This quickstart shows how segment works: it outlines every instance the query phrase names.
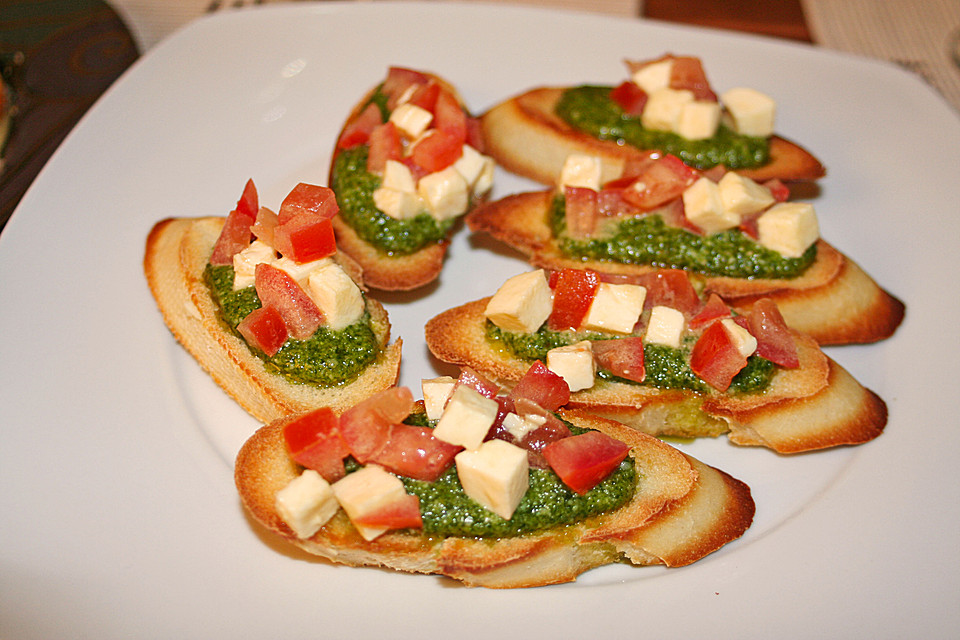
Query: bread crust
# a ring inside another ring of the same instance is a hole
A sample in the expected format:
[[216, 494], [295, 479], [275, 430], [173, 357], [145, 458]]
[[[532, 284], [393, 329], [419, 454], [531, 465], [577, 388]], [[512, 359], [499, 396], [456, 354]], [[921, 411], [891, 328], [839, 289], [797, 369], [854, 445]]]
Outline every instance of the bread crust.
[[[790, 279], [741, 278], [693, 275], [703, 283], [704, 293], [716, 293], [738, 312], [746, 312], [762, 297], [775, 301], [788, 325], [826, 345], [876, 342], [891, 336], [905, 317], [905, 304], [884, 290], [855, 263], [821, 238], [817, 243], [817, 259], [801, 276]], [[572, 268], [587, 268], [610, 274], [629, 276], [655, 271], [656, 267], [597, 260], [582, 260], [565, 256], [560, 250], [547, 222], [553, 193], [550, 189], [511, 195], [483, 206], [469, 214], [466, 221], [471, 231], [487, 233], [524, 254], [533, 265], [549, 269]]]
[[[341, 412], [371, 394], [394, 385], [398, 377], [402, 340], [390, 344], [390, 324], [386, 311], [379, 302], [367, 297], [366, 302], [373, 328], [382, 352], [378, 360], [370, 365], [352, 382], [335, 387], [325, 388], [292, 382], [266, 369], [262, 360], [253, 354], [245, 342], [225, 327], [219, 319], [217, 307], [203, 279], [203, 273], [225, 219], [217, 217], [173, 218], [158, 222], [148, 235], [143, 266], [149, 286], [168, 327], [177, 339], [223, 389], [249, 413], [261, 422], [269, 422], [282, 416], [328, 405]], [[345, 268], [348, 272], [357, 270], [348, 263]]]
[[598, 429], [629, 444], [642, 482], [631, 501], [619, 509], [576, 524], [511, 538], [430, 537], [406, 531], [388, 532], [370, 542], [360, 536], [342, 511], [309, 539], [299, 539], [275, 512], [275, 494], [301, 472], [288, 456], [281, 434], [285, 419], [263, 427], [250, 438], [237, 455], [235, 481], [244, 506], [257, 522], [301, 549], [343, 565], [384, 567], [406, 572], [445, 575], [469, 585], [496, 588], [532, 587], [574, 581], [582, 572], [601, 565], [627, 561], [637, 565], [660, 564], [676, 567], [694, 562], [742, 535], [752, 522], [755, 506], [747, 485], [680, 452], [653, 438], [603, 418], [561, 412], [564, 418], [581, 427]]
[[[794, 331], [800, 366], [794, 369], [779, 369], [764, 392], [756, 394], [730, 395], [718, 392], [703, 394], [685, 390], [664, 390], [621, 382], [600, 381], [592, 388], [572, 393], [566, 408], [612, 419], [648, 434], [685, 437], [713, 437], [726, 433], [733, 444], [767, 447], [779, 453], [796, 453], [836, 446], [859, 444], [880, 436], [887, 421], [886, 405], [877, 395], [861, 386], [851, 375], [821, 351], [814, 339]], [[484, 298], [446, 311], [428, 321], [425, 327], [426, 342], [433, 355], [446, 362], [473, 368], [504, 386], [511, 387], [528, 369], [529, 363], [491, 345], [486, 336], [484, 310], [490, 298]]]
[[[624, 164], [628, 159], [648, 157], [651, 152], [613, 141], [601, 140], [572, 128], [555, 114], [555, 107], [566, 87], [539, 87], [513, 97], [493, 107], [481, 116], [482, 129], [488, 152], [503, 168], [551, 187], [557, 183], [565, 159], [572, 153], [596, 155], [602, 159], [601, 179], [605, 182], [620, 177]], [[737, 173], [761, 182], [775, 177], [785, 181], [811, 181], [823, 177], [826, 172], [822, 164], [810, 153], [799, 145], [775, 135], [771, 138], [770, 151], [771, 161], [765, 165], [750, 169], [737, 169]]]

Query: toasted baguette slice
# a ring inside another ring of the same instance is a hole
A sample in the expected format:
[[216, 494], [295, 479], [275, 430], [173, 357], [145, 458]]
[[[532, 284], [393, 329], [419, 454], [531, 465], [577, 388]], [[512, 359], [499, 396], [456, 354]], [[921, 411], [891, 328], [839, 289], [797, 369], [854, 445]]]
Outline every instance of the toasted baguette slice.
[[[534, 89], [498, 104], [481, 116], [482, 131], [487, 145], [487, 151], [504, 169], [547, 185], [556, 185], [566, 158], [571, 154], [586, 154], [600, 156], [602, 163], [601, 178], [603, 182], [619, 178], [628, 159], [647, 157], [652, 150], [644, 150], [610, 140], [601, 140], [588, 134], [574, 129], [555, 114], [556, 105], [565, 88], [544, 88]], [[763, 166], [750, 169], [737, 169], [737, 173], [760, 182], [775, 178], [785, 181], [811, 181], [825, 176], [825, 169], [813, 155], [798, 145], [778, 136], [772, 136], [770, 143], [771, 161]]]
[[[757, 394], [731, 395], [718, 392], [703, 394], [682, 390], [661, 390], [648, 386], [599, 380], [592, 388], [572, 393], [566, 408], [611, 418], [648, 434], [686, 437], [713, 437], [729, 432], [729, 440], [735, 444], [764, 446], [781, 453], [794, 453], [842, 445], [859, 444], [880, 436], [887, 420], [887, 406], [877, 395], [862, 386], [846, 371], [822, 352], [814, 340], [794, 331], [800, 365], [797, 369], [779, 369], [768, 388]], [[431, 352], [445, 362], [471, 367], [504, 386], [511, 387], [528, 369], [529, 363], [491, 345], [486, 336], [484, 311], [490, 298], [484, 298], [446, 311], [428, 321], [425, 327], [426, 342]]]
[[[817, 245], [817, 259], [801, 276], [791, 279], [738, 278], [703, 276], [704, 293], [716, 293], [737, 311], [747, 311], [759, 298], [769, 298], [776, 302], [788, 325], [825, 345], [875, 342], [891, 336], [902, 321], [905, 311], [904, 304], [881, 288], [854, 262], [821, 239]], [[558, 247], [548, 223], [552, 191], [544, 190], [512, 195], [480, 207], [467, 216], [467, 224], [472, 231], [483, 231], [523, 253], [533, 265], [549, 269], [576, 268], [623, 276], [635, 275], [657, 270], [652, 266], [624, 264], [612, 261], [582, 260], [565, 256]]]
[[530, 587], [574, 581], [580, 573], [601, 565], [627, 561], [638, 565], [661, 564], [672, 567], [690, 564], [742, 535], [752, 522], [755, 508], [748, 486], [730, 476], [690, 458], [662, 442], [612, 421], [586, 415], [561, 413], [563, 417], [578, 426], [600, 430], [630, 445], [641, 481], [634, 497], [623, 507], [576, 524], [511, 538], [431, 537], [408, 531], [390, 531], [370, 542], [361, 537], [342, 511], [309, 539], [299, 539], [275, 511], [276, 494], [302, 471], [288, 456], [283, 437], [284, 419], [263, 427], [244, 444], [236, 460], [235, 481], [244, 506], [266, 528], [308, 552], [342, 564], [357, 566], [379, 566], [407, 572], [445, 575], [469, 585], [496, 588]]
[[[148, 283], [166, 323], [173, 334], [219, 385], [247, 411], [262, 423], [274, 420], [282, 416], [322, 406], [329, 406], [342, 411], [376, 392], [392, 386], [397, 379], [401, 354], [401, 340], [389, 344], [390, 326], [386, 311], [377, 301], [367, 297], [366, 302], [375, 334], [382, 348], [381, 356], [354, 381], [340, 386], [328, 388], [290, 382], [285, 378], [268, 370], [261, 359], [254, 355], [244, 341], [226, 328], [219, 319], [216, 304], [203, 280], [203, 273], [224, 222], [224, 217], [166, 219], [156, 224], [147, 237], [144, 268]], [[356, 275], [356, 267], [346, 263], [345, 270]]]

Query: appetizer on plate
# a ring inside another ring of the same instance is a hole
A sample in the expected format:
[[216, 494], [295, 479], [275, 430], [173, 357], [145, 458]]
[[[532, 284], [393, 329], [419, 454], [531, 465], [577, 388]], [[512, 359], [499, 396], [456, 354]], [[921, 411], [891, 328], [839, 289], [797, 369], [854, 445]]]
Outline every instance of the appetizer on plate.
[[688, 565], [740, 536], [751, 524], [755, 507], [747, 485], [682, 453], [656, 439], [609, 420], [558, 410], [569, 392], [562, 377], [534, 370], [508, 395], [498, 395], [497, 386], [466, 368], [458, 379], [440, 378], [423, 382], [424, 402], [415, 403], [409, 388], [389, 388], [339, 415], [327, 408], [282, 419], [259, 429], [241, 449], [235, 465], [236, 486], [247, 510], [264, 526], [302, 549], [338, 563], [357, 566], [380, 566], [407, 572], [445, 575], [469, 585], [496, 588], [530, 587], [571, 581], [588, 569], [612, 563]]
[[482, 206], [469, 215], [466, 222], [473, 231], [483, 231], [525, 254], [534, 265], [549, 268], [588, 268], [629, 279], [663, 268], [685, 269], [704, 292], [717, 294], [743, 313], [761, 298], [774, 300], [789, 325], [823, 344], [869, 343], [889, 337], [901, 323], [905, 310], [903, 303], [885, 291], [855, 263], [820, 237], [816, 213], [812, 204], [789, 200], [789, 191], [779, 179], [760, 183], [736, 171], [713, 169], [705, 173], [688, 167], [671, 155], [631, 162], [620, 179], [603, 183], [601, 162], [597, 156], [573, 155], [566, 159], [556, 189], [516, 194]]
[[385, 308], [362, 291], [359, 268], [337, 251], [330, 219], [338, 213], [335, 198], [329, 188], [299, 183], [284, 200], [277, 213], [259, 205], [254, 183], [249, 181], [236, 208], [226, 217], [172, 218], [157, 223], [147, 237], [144, 268], [147, 280], [168, 328], [222, 388], [259, 421], [267, 422], [294, 412], [325, 406], [342, 410], [396, 382], [401, 354], [401, 340], [389, 345], [390, 325]]
[[539, 269], [509, 278], [493, 296], [447, 310], [426, 323], [426, 342], [431, 352], [442, 361], [472, 368], [499, 384], [514, 385], [536, 361], [566, 380], [572, 393], [564, 408], [610, 418], [649, 434], [688, 437], [716, 436], [725, 433], [734, 444], [764, 446], [784, 454], [866, 442], [880, 435], [887, 421], [887, 405], [824, 353], [813, 339], [787, 327], [772, 301], [759, 300], [746, 315], [739, 315], [714, 294], [699, 297], [683, 271], [673, 270], [650, 273], [630, 283], [605, 281], [601, 275], [588, 270], [564, 269], [549, 274]]
[[368, 286], [388, 290], [412, 290], [434, 281], [440, 274], [451, 234], [458, 219], [486, 196], [492, 185], [494, 162], [484, 154], [478, 123], [466, 110], [455, 88], [435, 75], [392, 66], [385, 80], [364, 97], [351, 113], [336, 143], [329, 179], [342, 211], [334, 221], [339, 248], [362, 266]]
[[590, 86], [537, 88], [512, 98], [492, 108], [480, 118], [488, 152], [504, 168], [547, 185], [555, 184], [566, 157], [576, 152], [597, 155], [602, 159], [604, 181], [620, 178], [625, 164], [635, 160], [669, 153], [701, 171], [719, 165], [760, 181], [776, 178], [789, 181], [811, 181], [826, 174], [820, 162], [803, 148], [774, 134], [776, 104], [772, 98], [752, 88], [734, 87], [718, 96], [711, 87], [698, 57], [667, 55], [658, 59], [640, 62], [626, 61], [631, 76], [618, 86]]

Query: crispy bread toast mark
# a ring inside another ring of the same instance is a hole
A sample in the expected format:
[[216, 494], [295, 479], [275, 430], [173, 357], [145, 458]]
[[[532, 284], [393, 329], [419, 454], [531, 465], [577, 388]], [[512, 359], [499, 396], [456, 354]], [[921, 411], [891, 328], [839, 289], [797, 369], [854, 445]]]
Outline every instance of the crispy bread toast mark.
[[[486, 539], [456, 537], [432, 538], [409, 532], [389, 532], [372, 541], [365, 541], [341, 512], [310, 539], [298, 539], [277, 514], [274, 505], [276, 493], [299, 474], [299, 468], [289, 459], [281, 433], [286, 420], [279, 420], [260, 429], [241, 448], [235, 466], [235, 481], [243, 503], [254, 519], [271, 531], [308, 552], [346, 565], [386, 567], [406, 572], [440, 574], [455, 578], [467, 585], [494, 588], [531, 587], [573, 581], [585, 570], [626, 559], [635, 564], [689, 564], [741, 536], [751, 523], [755, 506], [744, 484], [682, 454], [666, 444], [614, 422], [580, 414], [571, 414], [568, 419], [579, 426], [601, 430], [630, 444], [641, 480], [636, 494], [628, 504], [613, 512], [592, 517], [581, 523], [516, 538]], [[677, 543], [671, 546], [668, 536], [678, 532]]]
[[175, 337], [223, 389], [247, 411], [263, 423], [281, 416], [321, 406], [329, 406], [342, 411], [375, 392], [392, 386], [397, 380], [401, 353], [401, 339], [389, 345], [390, 326], [386, 311], [377, 301], [367, 297], [367, 309], [370, 314], [375, 335], [383, 349], [382, 355], [353, 382], [334, 388], [323, 388], [291, 382], [267, 370], [262, 361], [251, 353], [245, 342], [222, 325], [218, 317], [216, 305], [203, 281], [203, 275], [210, 253], [223, 225], [223, 217], [166, 219], [156, 224], [148, 235], [144, 260], [145, 275], [166, 324]]
[[[604, 141], [574, 129], [556, 115], [554, 109], [565, 88], [536, 88], [493, 107], [481, 117], [482, 129], [487, 146], [487, 152], [503, 167], [512, 172], [550, 186], [555, 186], [566, 157], [572, 153], [598, 155], [602, 160], [602, 181], [619, 178], [627, 159], [646, 157], [650, 152], [611, 141]], [[825, 169], [813, 155], [798, 145], [778, 136], [772, 136], [770, 149], [771, 161], [762, 167], [737, 170], [740, 174], [761, 182], [773, 178], [789, 181], [806, 181], [815, 180], [825, 175]]]
[[[852, 260], [821, 239], [817, 244], [817, 259], [802, 275], [791, 279], [757, 279], [722, 277], [702, 277], [705, 291], [717, 293], [738, 311], [745, 312], [760, 298], [771, 298], [776, 302], [788, 325], [825, 345], [875, 342], [892, 336], [905, 315], [905, 304], [884, 290]], [[553, 191], [546, 190], [512, 195], [482, 206], [469, 214], [466, 221], [472, 232], [484, 232], [525, 254], [533, 265], [549, 269], [570, 268], [587, 268], [610, 274], [629, 275], [655, 271], [654, 267], [595, 260], [581, 260], [565, 256], [559, 249], [547, 221]]]

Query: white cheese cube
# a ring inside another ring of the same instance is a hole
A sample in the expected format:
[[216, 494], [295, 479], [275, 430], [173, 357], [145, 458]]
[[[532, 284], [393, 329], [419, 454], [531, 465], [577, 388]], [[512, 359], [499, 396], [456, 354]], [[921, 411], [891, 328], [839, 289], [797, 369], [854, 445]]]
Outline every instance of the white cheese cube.
[[456, 455], [455, 460], [460, 481], [466, 495], [487, 509], [505, 519], [510, 519], [528, 488], [529, 484], [529, 467], [527, 451], [503, 440], [490, 440], [474, 451], [465, 451]]
[[753, 354], [756, 350], [758, 344], [756, 338], [746, 329], [742, 327], [730, 318], [721, 320], [721, 324], [740, 354], [745, 358]]
[[388, 159], [385, 163], [384, 171], [381, 183], [381, 187], [410, 192], [416, 192], [416, 181], [410, 169], [404, 163]]
[[588, 188], [599, 192], [601, 181], [601, 161], [599, 157], [581, 154], [572, 154], [567, 156], [562, 168], [558, 186], [561, 190], [567, 186]]
[[481, 195], [492, 187], [492, 181], [494, 165], [493, 159], [480, 153], [470, 145], [463, 144], [461, 156], [454, 162], [453, 166], [464, 179], [473, 194]]
[[433, 119], [433, 115], [427, 110], [415, 105], [408, 103], [404, 103], [395, 108], [389, 118], [403, 135], [412, 139], [418, 137], [426, 131]]
[[394, 219], [403, 220], [412, 218], [425, 210], [424, 200], [415, 192], [402, 190], [381, 186], [373, 191], [373, 200], [376, 207], [381, 211]]
[[582, 341], [571, 345], [555, 348], [548, 351], [546, 365], [549, 370], [561, 376], [567, 383], [571, 392], [593, 387], [595, 380], [595, 365], [590, 341]]
[[308, 469], [277, 493], [275, 503], [277, 512], [286, 524], [291, 528], [298, 538], [305, 539], [310, 537], [332, 518], [340, 506], [329, 483], [316, 470]]
[[645, 128], [654, 130], [675, 131], [677, 127], [684, 105], [694, 100], [693, 93], [688, 90], [677, 90], [666, 88], [662, 88], [650, 94], [641, 116], [641, 123]]
[[632, 81], [645, 91], [648, 95], [658, 90], [669, 87], [674, 62], [671, 58], [659, 61], [650, 63], [643, 66], [632, 74]]
[[750, 88], [733, 88], [722, 94], [721, 100], [725, 107], [734, 131], [747, 136], [767, 137], [773, 134], [776, 108], [775, 101], [767, 95]]
[[622, 284], [600, 283], [590, 307], [582, 325], [584, 329], [630, 334], [642, 311], [647, 289], [642, 286], [630, 284]]
[[427, 418], [431, 420], [436, 420], [440, 418], [447, 401], [456, 383], [456, 379], [449, 376], [442, 376], [432, 379], [425, 379], [421, 381], [421, 387]]
[[748, 216], [763, 210], [772, 205], [775, 201], [770, 189], [733, 171], [725, 173], [718, 183], [720, 194], [724, 209], [741, 217]]
[[687, 139], [694, 140], [706, 139], [714, 136], [719, 125], [721, 114], [719, 102], [694, 100], [683, 105], [674, 132]]
[[361, 535], [368, 541], [374, 539], [386, 531], [386, 528], [372, 527], [357, 524], [356, 519], [374, 513], [398, 500], [404, 499], [406, 492], [402, 482], [398, 477], [386, 471], [381, 467], [371, 464], [345, 476], [332, 485], [333, 493]]
[[529, 414], [522, 416], [515, 413], [509, 413], [504, 417], [503, 424], [504, 428], [515, 438], [521, 442], [525, 436], [545, 424], [546, 420], [545, 416], [534, 414]]
[[680, 342], [685, 326], [685, 318], [682, 312], [670, 307], [657, 305], [652, 308], [650, 318], [644, 338], [647, 343], [664, 345], [676, 348], [680, 346]]
[[469, 201], [468, 184], [452, 165], [445, 169], [427, 175], [421, 178], [418, 184], [418, 191], [432, 216], [438, 220], [450, 219], [466, 212]]
[[480, 446], [494, 422], [499, 411], [499, 403], [482, 395], [471, 387], [464, 385], [457, 385], [433, 431], [434, 436], [443, 441], [470, 449], [475, 449]]
[[518, 333], [531, 333], [537, 331], [549, 316], [552, 310], [553, 298], [545, 272], [541, 269], [512, 277], [503, 284], [489, 301], [485, 311], [485, 316], [498, 327], [503, 330]]
[[788, 258], [800, 257], [819, 237], [819, 227], [813, 206], [809, 203], [791, 202], [783, 202], [775, 205], [762, 214], [757, 220], [759, 244], [775, 251]]
[[287, 273], [292, 278], [299, 283], [305, 282], [309, 276], [313, 271], [329, 264], [335, 264], [334, 260], [330, 257], [304, 263], [298, 263], [291, 259], [286, 257], [281, 257], [274, 262], [273, 266]]
[[264, 263], [273, 263], [276, 259], [276, 252], [271, 246], [259, 240], [254, 240], [250, 245], [233, 256], [233, 266], [235, 273], [233, 288], [236, 291], [253, 285], [255, 281], [255, 269], [257, 264]]
[[701, 177], [692, 185], [683, 191], [682, 197], [685, 214], [688, 220], [708, 235], [737, 226], [741, 221], [741, 217], [737, 214], [724, 208], [722, 199], [718, 184], [705, 177]]
[[323, 314], [326, 326], [335, 331], [340, 330], [360, 320], [365, 312], [365, 303], [360, 288], [336, 262], [331, 261], [311, 272], [307, 281], [309, 295]]

